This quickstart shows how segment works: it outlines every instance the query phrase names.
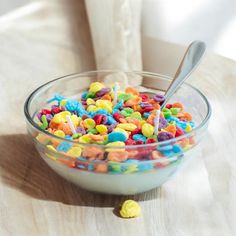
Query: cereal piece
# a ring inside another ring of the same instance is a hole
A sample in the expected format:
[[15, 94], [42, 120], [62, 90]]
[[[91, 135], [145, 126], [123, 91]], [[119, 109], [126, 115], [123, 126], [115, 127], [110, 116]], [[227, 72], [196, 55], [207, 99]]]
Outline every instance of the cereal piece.
[[132, 87], [128, 87], [125, 89], [125, 93], [139, 96], [139, 92], [134, 88]]
[[113, 131], [112, 133], [108, 134], [108, 141], [111, 142], [119, 141], [124, 142], [126, 141], [128, 137], [122, 132], [115, 132]]
[[98, 163], [100, 164], [95, 164], [94, 167], [94, 171], [98, 173], [106, 173], [108, 171], [108, 167], [106, 163]]
[[55, 135], [59, 137], [64, 138], [65, 137], [65, 133], [61, 130], [57, 130], [54, 132], [54, 136]]
[[123, 124], [119, 124], [116, 126], [127, 131], [132, 131], [136, 129], [137, 127], [137, 126], [131, 123], [125, 123]]
[[104, 125], [96, 125], [96, 130], [101, 134], [107, 134], [108, 131], [106, 126]]
[[66, 153], [69, 155], [73, 157], [79, 157], [81, 155], [82, 149], [79, 147], [73, 147]]
[[86, 129], [93, 128], [94, 128], [96, 124], [94, 120], [90, 118], [88, 118], [84, 120], [83, 123], [84, 127], [88, 128]]
[[91, 161], [92, 160], [102, 160], [104, 156], [104, 153], [102, 149], [95, 147], [85, 147], [82, 152], [82, 156], [86, 157], [87, 158]]
[[113, 152], [109, 152], [107, 158], [107, 160], [115, 162], [122, 162], [127, 160], [128, 158], [128, 153], [125, 151], [111, 151]]
[[126, 218], [132, 218], [140, 216], [141, 212], [141, 208], [137, 202], [133, 200], [126, 200], [122, 205], [120, 212], [121, 217]]
[[142, 134], [147, 137], [151, 137], [153, 135], [154, 131], [154, 127], [151, 125], [147, 123], [143, 125], [142, 128]]
[[89, 92], [92, 93], [96, 93], [105, 87], [102, 83], [98, 82], [95, 82], [90, 84]]

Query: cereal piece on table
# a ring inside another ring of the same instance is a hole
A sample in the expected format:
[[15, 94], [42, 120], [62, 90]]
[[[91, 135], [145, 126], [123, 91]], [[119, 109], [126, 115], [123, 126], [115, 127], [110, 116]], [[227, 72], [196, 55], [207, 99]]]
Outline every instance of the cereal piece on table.
[[124, 218], [134, 218], [140, 216], [141, 212], [141, 208], [139, 204], [136, 201], [132, 200], [126, 200], [122, 205], [120, 212], [121, 217]]

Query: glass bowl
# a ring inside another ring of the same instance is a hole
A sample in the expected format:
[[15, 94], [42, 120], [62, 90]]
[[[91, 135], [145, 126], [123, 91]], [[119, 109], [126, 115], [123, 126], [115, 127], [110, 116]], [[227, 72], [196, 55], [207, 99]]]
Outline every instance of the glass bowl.
[[[49, 82], [36, 89], [26, 100], [24, 108], [27, 124], [27, 129], [39, 154], [50, 167], [61, 176], [86, 190], [110, 194], [128, 195], [144, 192], [160, 186], [172, 177], [184, 164], [188, 160], [199, 153], [197, 147], [207, 130], [209, 120], [211, 113], [211, 108], [209, 103], [205, 96], [198, 90], [189, 84], [184, 83], [169, 102], [180, 102], [185, 105], [185, 110], [192, 114], [195, 124], [194, 128], [188, 133], [173, 139], [161, 142], [141, 145], [132, 145], [123, 147], [89, 144], [81, 143], [58, 137], [38, 127], [37, 113], [43, 108], [50, 108], [53, 103], [49, 101], [58, 93], [66, 97], [79, 99], [83, 91], [87, 89], [90, 83], [96, 81], [102, 81], [109, 77], [109, 80], [120, 78], [127, 78], [131, 81], [142, 81], [141, 85], [136, 87], [140, 92], [151, 93], [159, 93], [166, 90], [170, 82], [170, 78], [162, 75], [145, 72], [96, 71], [91, 71], [83, 73], [68, 75]], [[78, 147], [77, 155], [71, 155], [67, 150], [72, 147]], [[115, 155], [119, 161], [109, 161], [107, 157], [110, 155]], [[58, 151], [52, 146], [62, 145], [66, 149]]]

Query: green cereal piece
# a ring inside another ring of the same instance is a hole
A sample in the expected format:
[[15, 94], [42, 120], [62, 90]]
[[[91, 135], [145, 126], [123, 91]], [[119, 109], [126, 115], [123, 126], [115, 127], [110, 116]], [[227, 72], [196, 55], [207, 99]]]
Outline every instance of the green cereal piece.
[[169, 118], [172, 114], [170, 110], [168, 111], [163, 112], [165, 118]]
[[128, 113], [124, 110], [122, 110], [121, 113], [124, 117], [129, 117], [130, 115], [130, 113]]
[[125, 101], [130, 99], [134, 96], [131, 94], [126, 93], [122, 93], [118, 96], [118, 100], [124, 100]]
[[170, 108], [170, 110], [172, 114], [173, 115], [177, 115], [179, 113], [180, 109], [178, 108]]
[[46, 115], [42, 115], [41, 119], [42, 123], [42, 125], [40, 127], [41, 129], [46, 130], [48, 126], [47, 118]]
[[77, 134], [73, 134], [72, 137], [74, 139], [76, 139], [82, 136], [82, 134], [80, 133], [75, 133]]
[[87, 92], [86, 99], [91, 98], [95, 98], [95, 93], [91, 92], [89, 92], [88, 94]]
[[129, 165], [125, 171], [124, 170], [124, 174], [128, 174], [131, 173], [139, 171], [138, 170], [138, 166], [136, 165]]
[[89, 130], [88, 128], [88, 133], [93, 134], [98, 134], [98, 132], [96, 128], [90, 128]]
[[124, 108], [123, 110], [127, 112], [128, 113], [133, 113], [133, 109], [131, 108]]

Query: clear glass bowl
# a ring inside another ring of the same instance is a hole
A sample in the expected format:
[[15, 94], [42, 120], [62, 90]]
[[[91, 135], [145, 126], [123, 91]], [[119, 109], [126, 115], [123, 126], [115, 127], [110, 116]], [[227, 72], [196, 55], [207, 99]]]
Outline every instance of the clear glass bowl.
[[[145, 72], [96, 71], [70, 75], [59, 78], [45, 84], [34, 91], [26, 100], [24, 110], [26, 118], [28, 131], [32, 139], [34, 144], [41, 156], [51, 168], [64, 178], [85, 189], [92, 191], [110, 194], [116, 194], [127, 195], [141, 193], [162, 185], [180, 169], [188, 159], [198, 154], [197, 144], [202, 140], [207, 130], [208, 123], [211, 113], [211, 107], [205, 96], [198, 90], [192, 86], [185, 83], [172, 98], [170, 102], [180, 102], [184, 104], [185, 110], [192, 114], [195, 124], [195, 128], [190, 132], [177, 138], [162, 142], [140, 145], [120, 147], [108, 147], [104, 145], [84, 144], [57, 137], [39, 128], [37, 117], [37, 113], [43, 108], [50, 108], [53, 103], [47, 102], [56, 94], [60, 94], [66, 97], [75, 98], [79, 99], [82, 92], [88, 88], [90, 83], [98, 80], [102, 80], [108, 76], [118, 78], [121, 74], [133, 81], [137, 78], [143, 81], [142, 85], [137, 87], [141, 92], [156, 93], [165, 90], [170, 82], [170, 78], [162, 75]], [[82, 153], [78, 156], [72, 156], [65, 152], [61, 151], [56, 151], [51, 148], [51, 144], [64, 144], [66, 147], [81, 147]], [[108, 161], [106, 157], [111, 153], [120, 157], [129, 155], [129, 161], [120, 162]], [[176, 143], [182, 147], [181, 151], [174, 149]], [[94, 155], [100, 160], [94, 160]]]

